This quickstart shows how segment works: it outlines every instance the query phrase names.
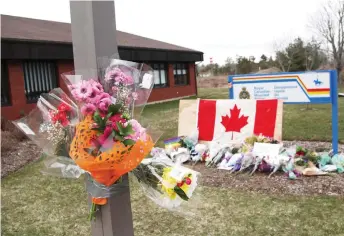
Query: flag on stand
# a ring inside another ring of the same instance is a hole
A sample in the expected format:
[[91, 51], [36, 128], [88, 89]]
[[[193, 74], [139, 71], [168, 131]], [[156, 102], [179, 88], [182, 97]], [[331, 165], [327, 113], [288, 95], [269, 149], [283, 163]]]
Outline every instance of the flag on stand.
[[197, 116], [197, 126], [199, 130], [199, 140], [206, 141], [218, 140], [222, 143], [229, 143], [235, 141], [242, 141], [247, 137], [254, 135], [262, 135], [276, 139], [281, 141], [283, 102], [276, 99], [270, 100], [248, 100], [244, 99], [238, 100], [204, 100], [200, 99], [198, 103]]

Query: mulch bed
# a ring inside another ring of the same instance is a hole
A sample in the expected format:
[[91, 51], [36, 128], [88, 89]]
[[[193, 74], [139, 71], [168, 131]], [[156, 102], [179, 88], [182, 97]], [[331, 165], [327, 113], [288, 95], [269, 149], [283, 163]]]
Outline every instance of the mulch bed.
[[5, 152], [1, 151], [1, 179], [9, 174], [14, 172], [29, 163], [40, 158], [41, 156], [41, 149], [34, 144], [31, 140], [25, 140], [19, 142], [15, 142], [10, 150], [6, 150]]
[[[204, 163], [198, 163], [193, 166], [186, 164], [193, 169], [200, 172], [202, 175], [202, 184], [206, 186], [222, 187], [235, 189], [239, 190], [272, 194], [293, 195], [327, 195], [344, 196], [344, 174], [331, 173], [329, 176], [313, 176], [309, 177], [303, 176], [296, 180], [289, 180], [287, 176], [282, 172], [279, 172], [269, 178], [268, 179], [268, 174], [256, 172], [252, 177], [246, 172], [238, 174], [230, 174], [230, 171], [224, 170], [219, 170], [215, 168], [207, 168]], [[312, 150], [327, 151], [331, 149], [331, 143], [325, 142], [295, 141], [284, 141], [283, 144], [286, 147], [292, 146], [298, 144]], [[339, 143], [339, 152], [344, 152], [344, 145]]]
[[201, 181], [204, 186], [221, 187], [235, 189], [242, 191], [265, 193], [269, 194], [290, 195], [329, 195], [344, 196], [344, 174], [333, 174], [330, 176], [319, 176], [307, 177], [303, 176], [296, 180], [290, 180], [281, 172], [275, 174], [268, 178], [268, 174], [256, 172], [252, 177], [248, 173], [232, 174], [226, 170], [219, 170], [215, 168], [209, 168], [205, 167], [204, 163], [199, 163], [191, 167], [191, 168], [201, 173]]

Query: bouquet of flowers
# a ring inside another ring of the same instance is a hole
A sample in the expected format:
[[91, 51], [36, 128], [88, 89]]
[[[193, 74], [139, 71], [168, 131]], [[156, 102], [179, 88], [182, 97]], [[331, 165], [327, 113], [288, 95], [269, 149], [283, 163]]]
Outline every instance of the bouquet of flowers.
[[172, 211], [178, 211], [190, 201], [199, 183], [200, 173], [183, 166], [179, 163], [175, 163], [167, 156], [162, 156], [158, 149], [153, 149], [152, 152], [153, 158], [145, 158], [138, 167], [131, 172], [137, 179], [146, 196], [158, 205]]
[[[81, 113], [79, 122], [76, 126], [76, 131], [70, 146], [70, 155], [77, 165], [91, 176], [95, 189], [98, 186], [112, 188], [121, 183], [121, 177], [138, 166], [145, 156], [149, 154], [154, 145], [152, 138], [136, 119], [133, 119], [134, 109], [138, 104], [142, 106], [138, 109], [141, 111], [145, 100], [147, 99], [153, 84], [152, 75], [152, 71], [147, 68], [136, 66], [132, 63], [119, 60], [113, 60], [111, 64], [105, 71], [105, 75], [97, 79], [93, 77], [89, 78], [85, 76], [73, 75], [68, 74], [64, 76], [71, 94], [78, 105]], [[96, 205], [103, 205], [107, 203], [108, 192], [100, 194], [91, 194], [98, 191], [89, 191], [92, 196], [92, 206], [90, 214], [90, 218], [92, 219], [96, 210]]]
[[74, 127], [78, 120], [78, 112], [76, 104], [59, 88], [57, 88], [50, 91], [49, 93], [41, 94], [37, 102], [37, 107], [32, 110], [28, 115], [12, 122], [20, 129], [35, 143], [40, 147], [41, 147], [47, 158], [45, 158], [45, 168], [41, 171], [45, 174], [49, 174], [66, 177], [79, 177], [82, 172], [72, 161], [69, 156], [69, 149], [72, 138], [74, 134]]
[[241, 148], [241, 152], [244, 153], [251, 152], [253, 148], [255, 142], [256, 143], [265, 143], [276, 144], [280, 143], [278, 141], [262, 135], [254, 135], [249, 137], [248, 137], [245, 139]]
[[300, 146], [297, 146], [296, 149], [295, 159], [295, 163], [299, 166], [308, 166], [310, 162], [311, 162], [316, 165], [320, 159], [320, 155], [318, 154], [314, 151], [312, 151]]

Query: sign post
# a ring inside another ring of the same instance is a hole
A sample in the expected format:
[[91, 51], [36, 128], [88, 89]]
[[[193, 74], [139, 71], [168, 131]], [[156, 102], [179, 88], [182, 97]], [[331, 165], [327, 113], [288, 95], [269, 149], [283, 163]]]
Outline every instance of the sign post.
[[297, 72], [266, 74], [253, 74], [229, 76], [228, 80], [229, 86], [229, 99], [253, 99], [257, 100], [266, 99], [271, 99], [275, 98], [283, 100], [287, 104], [332, 104], [332, 148], [334, 153], [338, 153], [338, 111], [337, 78], [337, 74], [336, 70], [325, 70], [323, 71]]
[[[70, 0], [71, 22], [75, 71], [77, 73], [82, 71], [84, 76], [95, 76], [97, 70], [102, 66], [97, 63], [97, 58], [106, 57], [119, 58], [116, 36], [115, 11], [113, 0], [93, 1], [80, 1]], [[96, 214], [96, 220], [91, 223], [92, 236], [134, 236], [129, 186], [120, 194], [109, 198], [107, 204], [100, 207], [100, 209]], [[128, 182], [127, 174], [123, 179], [124, 182]]]

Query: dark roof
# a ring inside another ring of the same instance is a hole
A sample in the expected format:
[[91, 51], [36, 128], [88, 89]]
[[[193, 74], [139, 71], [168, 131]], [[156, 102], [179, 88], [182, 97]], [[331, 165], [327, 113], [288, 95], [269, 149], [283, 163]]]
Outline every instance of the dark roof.
[[[1, 15], [1, 38], [8, 39], [31, 41], [40, 41], [60, 43], [72, 43], [71, 27], [70, 23], [66, 23], [34, 19], [14, 16], [6, 15]], [[158, 49], [178, 51], [199, 52], [199, 51], [194, 50], [175, 45], [144, 37], [119, 31], [117, 31], [118, 47], [126, 47], [143, 48]]]

